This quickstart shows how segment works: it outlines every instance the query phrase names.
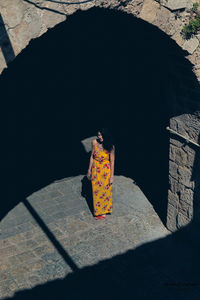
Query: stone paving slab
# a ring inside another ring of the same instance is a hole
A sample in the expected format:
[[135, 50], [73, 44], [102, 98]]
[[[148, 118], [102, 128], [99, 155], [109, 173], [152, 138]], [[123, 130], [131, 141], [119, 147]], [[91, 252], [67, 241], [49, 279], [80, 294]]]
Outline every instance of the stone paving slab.
[[[121, 176], [115, 176], [115, 181], [113, 185], [113, 215], [108, 215], [105, 220], [96, 221], [91, 214], [86, 201], [81, 195], [81, 182], [83, 175], [75, 177], [55, 182], [41, 190], [36, 192], [28, 197], [26, 201], [29, 203], [38, 217], [37, 221], [24, 203], [20, 203], [13, 209], [8, 214], [2, 221], [0, 225], [0, 299], [11, 296], [16, 292], [25, 288], [30, 288], [56, 278], [63, 278], [73, 271], [69, 264], [68, 258], [79, 268], [95, 264], [102, 260], [133, 249], [146, 242], [160, 238], [170, 234], [163, 225], [153, 208], [137, 185], [129, 178]], [[38, 223], [40, 219], [42, 223]]]

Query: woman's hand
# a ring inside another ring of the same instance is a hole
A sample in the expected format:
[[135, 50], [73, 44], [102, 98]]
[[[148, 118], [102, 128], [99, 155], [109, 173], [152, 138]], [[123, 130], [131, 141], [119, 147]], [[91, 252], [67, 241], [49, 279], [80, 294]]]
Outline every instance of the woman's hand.
[[88, 170], [87, 177], [90, 181], [91, 175], [91, 170]]
[[114, 176], [110, 176], [109, 182], [110, 186], [114, 181]]

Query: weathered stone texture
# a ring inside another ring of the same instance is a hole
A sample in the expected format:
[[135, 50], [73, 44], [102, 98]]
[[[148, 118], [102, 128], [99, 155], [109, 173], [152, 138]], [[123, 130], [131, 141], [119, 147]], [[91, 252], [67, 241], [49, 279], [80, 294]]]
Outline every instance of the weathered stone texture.
[[177, 226], [176, 221], [176, 219], [178, 212], [177, 208], [173, 208], [175, 207], [173, 206], [172, 205], [168, 203], [168, 207], [167, 220], [168, 229], [172, 231], [176, 230]]
[[180, 228], [189, 224], [191, 220], [185, 216], [185, 215], [180, 212], [179, 212], [177, 216], [177, 228]]
[[0, 50], [0, 70], [4, 70], [2, 69], [6, 68], [7, 65], [6, 64], [4, 56], [1, 49]]
[[[171, 230], [175, 230], [179, 228], [188, 224], [192, 220], [194, 216], [193, 211], [194, 193], [197, 193], [197, 186], [196, 181], [200, 180], [198, 179], [199, 174], [193, 171], [198, 169], [196, 160], [197, 152], [198, 147], [191, 143], [187, 143], [185, 139], [172, 134], [172, 136], [170, 139], [170, 148], [169, 155], [170, 159], [169, 164], [169, 181], [170, 191], [172, 192], [173, 196], [168, 192], [168, 198], [170, 206], [168, 206], [167, 227]], [[199, 144], [200, 126], [200, 120], [199, 115], [183, 114], [170, 120], [170, 128], [187, 138]], [[198, 204], [196, 204], [194, 209], [197, 210], [198, 208]], [[178, 195], [178, 208], [176, 207], [177, 199]], [[175, 211], [172, 214], [173, 206]]]
[[[0, 3], [2, 17], [12, 45], [15, 55], [17, 55], [29, 44], [30, 40], [40, 36], [45, 33], [48, 29], [53, 27], [57, 24], [66, 20], [67, 15], [70, 15], [79, 9], [86, 10], [94, 6], [119, 9], [136, 16], [158, 27], [173, 38], [179, 46], [188, 51], [188, 52], [193, 60], [196, 56], [196, 52], [199, 52], [199, 39], [195, 37], [187, 41], [182, 38], [181, 32], [183, 25], [189, 21], [187, 11], [181, 13], [180, 9], [191, 9], [193, 2], [192, 0], [163, 0], [159, 1], [151, 0], [139, 0], [125, 1], [109, 0], [105, 1], [99, 0], [83, 3], [82, 4], [75, 0], [70, 1], [70, 5], [48, 2], [43, 0], [33, 1], [34, 4], [19, 0], [14, 1], [10, 0], [6, 0]], [[0, 56], [0, 73], [6, 67], [5, 60]], [[194, 69], [195, 74], [200, 78], [200, 66]], [[178, 9], [180, 14], [175, 13]]]
[[143, 4], [143, 0], [136, 0], [134, 1], [130, 1], [126, 6], [121, 8], [124, 12], [131, 14], [133, 14], [135, 16], [139, 16], [140, 13], [142, 9]]
[[178, 31], [177, 31], [173, 34], [172, 39], [176, 41], [177, 45], [178, 44], [181, 48], [184, 43], [186, 41], [184, 40], [182, 35], [179, 29]]
[[173, 11], [173, 10], [177, 10], [187, 8], [187, 7], [190, 8], [192, 7], [193, 1], [191, 0], [160, 0], [160, 3], [164, 6], [168, 8]]
[[[159, 10], [157, 12], [156, 18], [154, 22], [153, 21], [151, 22], [165, 32], [168, 30], [169, 24], [169, 20], [171, 16], [172, 15], [173, 15], [169, 10], [164, 7], [161, 6]], [[170, 28], [171, 30], [173, 26], [174, 27], [175, 24], [171, 24]]]
[[183, 45], [182, 46], [183, 49], [187, 51], [191, 54], [193, 54], [195, 50], [196, 50], [199, 45], [199, 41], [196, 37], [192, 37], [191, 39], [185, 41]]
[[183, 191], [184, 190], [184, 186], [181, 184], [170, 175], [169, 176], [169, 181], [170, 191], [171, 189], [172, 193], [176, 194], [181, 192], [179, 191]]
[[172, 193], [169, 189], [168, 191], [168, 203], [172, 206], [177, 210], [179, 205], [179, 198], [177, 194], [176, 193]]
[[23, 20], [24, 12], [28, 6], [27, 5], [24, 1], [18, 0], [15, 1], [9, 0], [5, 1], [1, 1], [0, 7], [1, 9], [1, 14], [7, 30], [10, 28], [13, 28], [19, 25], [22, 21]]
[[187, 158], [187, 154], [181, 149], [172, 145], [171, 144], [170, 151], [170, 159], [174, 161], [176, 163], [181, 166], [184, 166], [186, 164]]
[[191, 172], [187, 167], [183, 167], [179, 166], [178, 169], [178, 181], [185, 186], [189, 188], [193, 188], [193, 183], [191, 181]]
[[146, 2], [145, 0], [141, 11], [139, 17], [144, 20], [150, 23], [152, 23], [154, 22], [156, 18], [157, 12], [160, 6], [158, 3], [153, 0], [146, 0]]
[[170, 144], [174, 145], [178, 147], [181, 147], [182, 146], [182, 142], [181, 142], [178, 140], [174, 138], [170, 137]]
[[169, 172], [170, 176], [174, 177], [173, 178], [178, 180], [178, 168], [177, 164], [170, 160], [169, 161]]
[[[199, 135], [199, 117], [189, 114], [183, 114], [175, 118], [171, 118], [170, 121], [170, 128], [182, 135], [187, 139], [190, 139], [197, 143], [198, 143]], [[184, 143], [184, 138], [183, 141]]]
[[180, 198], [181, 202], [184, 202], [191, 206], [193, 206], [192, 204], [194, 203], [190, 200], [193, 199], [193, 191], [190, 189], [188, 189], [184, 187], [184, 189], [180, 191]]

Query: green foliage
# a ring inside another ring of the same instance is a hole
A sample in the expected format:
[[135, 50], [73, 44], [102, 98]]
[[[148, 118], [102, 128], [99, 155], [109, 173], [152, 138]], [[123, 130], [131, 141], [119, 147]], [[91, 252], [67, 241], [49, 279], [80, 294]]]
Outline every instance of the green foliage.
[[193, 12], [197, 12], [198, 6], [199, 5], [196, 1], [193, 5], [192, 10]]
[[192, 35], [197, 33], [197, 32], [200, 28], [200, 14], [198, 13], [197, 12], [198, 4], [196, 1], [193, 5], [192, 11], [196, 13], [196, 17], [195, 18], [190, 20], [188, 25], [184, 25], [183, 29], [182, 30], [182, 34], [185, 39], [187, 39], [191, 38]]

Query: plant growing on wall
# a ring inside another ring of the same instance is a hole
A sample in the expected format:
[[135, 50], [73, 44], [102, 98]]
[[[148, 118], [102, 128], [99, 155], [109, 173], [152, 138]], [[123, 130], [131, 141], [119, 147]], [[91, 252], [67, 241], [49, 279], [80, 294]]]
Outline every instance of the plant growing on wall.
[[198, 8], [198, 2], [196, 2], [193, 4], [192, 11], [196, 13]]
[[187, 39], [191, 38], [192, 35], [197, 33], [200, 28], [200, 14], [198, 10], [198, 7], [199, 5], [196, 1], [193, 5], [192, 10], [191, 9], [193, 18], [190, 20], [188, 25], [184, 25], [184, 26], [181, 32], [184, 38]]

